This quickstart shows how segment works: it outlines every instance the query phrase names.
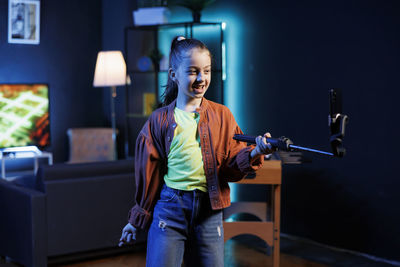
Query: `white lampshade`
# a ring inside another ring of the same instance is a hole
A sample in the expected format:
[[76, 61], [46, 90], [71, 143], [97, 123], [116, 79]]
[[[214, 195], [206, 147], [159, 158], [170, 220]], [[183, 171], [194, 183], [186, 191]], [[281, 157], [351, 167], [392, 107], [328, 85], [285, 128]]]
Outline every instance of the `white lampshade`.
[[97, 87], [108, 86], [112, 86], [125, 85], [126, 81], [126, 65], [121, 51], [100, 51], [98, 54], [96, 64], [93, 86]]

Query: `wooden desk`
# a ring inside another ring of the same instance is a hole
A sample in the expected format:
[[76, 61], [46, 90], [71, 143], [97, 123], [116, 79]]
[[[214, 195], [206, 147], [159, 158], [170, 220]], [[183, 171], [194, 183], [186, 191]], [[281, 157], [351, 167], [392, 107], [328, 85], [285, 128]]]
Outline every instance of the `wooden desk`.
[[282, 179], [281, 170], [281, 161], [272, 160], [274, 161], [265, 161], [262, 168], [257, 171], [255, 178], [246, 178], [238, 182], [240, 184], [251, 184], [272, 185], [270, 200], [268, 203], [256, 202], [233, 202], [232, 205], [224, 210], [224, 218], [228, 218], [232, 215], [238, 213], [250, 213], [255, 215], [260, 218], [261, 221], [224, 222], [224, 240], [226, 241], [235, 236], [243, 234], [251, 234], [257, 236], [265, 241], [270, 246], [273, 248], [273, 267], [279, 267], [280, 251], [280, 212], [281, 190], [281, 183]]

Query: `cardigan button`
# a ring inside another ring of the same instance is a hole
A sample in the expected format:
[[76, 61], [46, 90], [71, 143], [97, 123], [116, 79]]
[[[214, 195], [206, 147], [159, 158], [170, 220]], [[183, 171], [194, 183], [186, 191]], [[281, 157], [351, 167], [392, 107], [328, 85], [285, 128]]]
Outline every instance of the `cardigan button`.
[[172, 141], [171, 140], [171, 137], [169, 135], [167, 138], [168, 142]]

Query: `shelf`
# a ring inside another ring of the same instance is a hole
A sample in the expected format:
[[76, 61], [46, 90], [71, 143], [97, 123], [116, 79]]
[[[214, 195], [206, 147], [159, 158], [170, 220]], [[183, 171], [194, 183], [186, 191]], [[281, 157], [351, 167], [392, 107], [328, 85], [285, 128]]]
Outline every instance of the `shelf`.
[[[168, 70], [152, 71], [146, 71], [128, 70], [127, 73], [138, 74], [149, 74], [164, 73], [168, 73]], [[212, 74], [213, 72], [217, 73], [221, 73], [223, 71], [221, 70], [212, 70]]]
[[161, 28], [170, 28], [179, 27], [198, 26], [215, 26], [219, 25], [222, 26], [222, 22], [181, 22], [177, 23], [160, 24], [152, 25], [132, 26], [126, 28], [126, 30], [150, 30], [152, 31]]

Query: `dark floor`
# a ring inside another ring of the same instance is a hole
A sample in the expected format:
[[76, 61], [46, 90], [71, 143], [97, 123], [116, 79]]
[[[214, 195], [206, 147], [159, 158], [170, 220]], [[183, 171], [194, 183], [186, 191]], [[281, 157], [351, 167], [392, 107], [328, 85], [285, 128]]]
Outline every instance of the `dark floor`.
[[[294, 238], [290, 236], [281, 235], [281, 267], [304, 266], [325, 266], [342, 267], [346, 266], [359, 267], [379, 267], [400, 266], [400, 262], [391, 262], [380, 259], [374, 260], [355, 253], [330, 248], [310, 241]], [[269, 256], [271, 251], [261, 239], [250, 235], [243, 235], [227, 241], [225, 245], [225, 266], [234, 267], [245, 267], [272, 266], [272, 258]], [[140, 250], [135, 258], [130, 255], [120, 255], [103, 259], [93, 259], [89, 261], [78, 262], [71, 262], [63, 265], [57, 264], [52, 266], [71, 266], [75, 267], [88, 266], [96, 266], [100, 267], [107, 266], [144, 266], [145, 256], [144, 248]], [[0, 267], [14, 267], [19, 265], [11, 263], [6, 263], [0, 260]]]
[[[357, 253], [331, 248], [320, 244], [305, 240], [283, 235], [281, 238], [281, 242], [280, 251], [282, 255], [288, 255], [307, 260], [314, 263], [318, 263], [325, 266], [342, 267], [348, 266], [357, 267], [379, 267], [400, 266], [400, 262], [396, 262], [378, 258], [372, 259]], [[271, 252], [262, 240], [250, 235], [243, 235], [232, 239], [246, 247], [269, 255]], [[237, 267], [242, 265], [226, 265], [229, 266], [233, 266]], [[225, 253], [227, 255], [226, 247], [225, 249]], [[226, 255], [225, 256], [225, 261], [227, 261]]]
[[289, 254], [295, 256], [331, 266], [340, 267], [348, 266], [361, 267], [377, 267], [400, 266], [400, 262], [388, 261], [388, 260], [376, 258], [375, 260], [368, 258], [365, 256], [351, 252], [341, 251], [337, 249], [333, 249], [328, 247], [305, 240], [298, 239], [287, 236], [281, 236], [281, 253]]

